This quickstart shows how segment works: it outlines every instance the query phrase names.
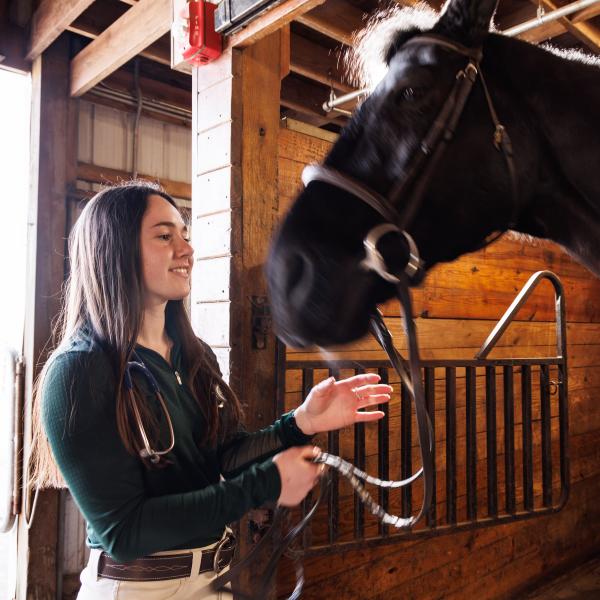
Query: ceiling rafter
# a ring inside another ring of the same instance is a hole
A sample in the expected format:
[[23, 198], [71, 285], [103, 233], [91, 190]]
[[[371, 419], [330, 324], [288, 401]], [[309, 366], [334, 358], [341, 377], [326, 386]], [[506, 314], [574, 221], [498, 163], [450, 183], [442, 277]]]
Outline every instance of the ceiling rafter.
[[72, 96], [80, 96], [154, 42], [170, 30], [171, 14], [171, 0], [140, 0], [115, 22], [75, 56], [71, 62], [71, 81], [70, 92]]
[[266, 36], [278, 30], [292, 21], [300, 18], [307, 12], [322, 4], [326, 0], [287, 0], [262, 14], [239, 31], [228, 37], [226, 43], [226, 47], [236, 47], [241, 48], [246, 47], [252, 44]]
[[72, 22], [92, 4], [94, 0], [43, 0], [33, 15], [31, 21], [31, 33], [26, 58], [31, 61], [40, 56], [45, 49], [49, 47]]
[[[67, 30], [90, 39], [95, 39], [100, 35], [113, 23], [123, 16], [128, 9], [128, 3], [121, 1], [104, 2], [100, 3], [95, 3], [72, 23], [67, 28]], [[139, 53], [139, 55], [159, 63], [170, 67], [171, 63], [171, 48], [169, 35], [163, 35], [155, 42]]]
[[[567, 17], [563, 17], [557, 20], [564, 28], [581, 42], [594, 52], [600, 53], [600, 29], [590, 23], [581, 21], [576, 22]], [[549, 10], [555, 10], [561, 7], [550, 0], [541, 0], [544, 6]], [[537, 5], [539, 0], [529, 0], [533, 3]], [[600, 11], [600, 7], [597, 9]]]
[[297, 34], [292, 33], [290, 41], [291, 50], [290, 67], [291, 71], [328, 86], [333, 86], [335, 90], [346, 93], [356, 89], [344, 82], [344, 72], [340, 67], [337, 52], [328, 49]]
[[351, 45], [353, 32], [361, 28], [364, 24], [365, 13], [351, 4], [343, 0], [328, 0], [327, 2], [296, 19], [300, 23], [346, 45]]

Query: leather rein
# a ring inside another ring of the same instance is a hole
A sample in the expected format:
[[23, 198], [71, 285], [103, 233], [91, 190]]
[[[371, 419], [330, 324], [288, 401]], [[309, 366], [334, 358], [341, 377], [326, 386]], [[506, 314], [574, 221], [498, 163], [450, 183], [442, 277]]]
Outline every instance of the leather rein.
[[[480, 67], [482, 48], [469, 48], [440, 36], [430, 34], [417, 36], [407, 41], [403, 46], [433, 44], [467, 57], [468, 62], [465, 68], [458, 71], [453, 88], [412, 159], [405, 177], [393, 185], [389, 193], [384, 196], [348, 175], [330, 167], [309, 164], [303, 171], [302, 180], [305, 186], [317, 180], [347, 192], [369, 205], [383, 217], [385, 222], [372, 228], [363, 240], [366, 256], [361, 265], [364, 269], [373, 271], [386, 281], [395, 285], [402, 309], [409, 354], [407, 362], [395, 349], [392, 338], [378, 310], [371, 318], [371, 332], [386, 352], [393, 366], [413, 400], [421, 453], [421, 468], [408, 478], [398, 481], [385, 481], [367, 474], [341, 458], [324, 452], [315, 458], [314, 462], [328, 465], [346, 477], [368, 510], [382, 522], [400, 529], [410, 528], [424, 515], [429, 512], [433, 495], [434, 465], [433, 455], [434, 435], [426, 406], [421, 374], [421, 366], [409, 289], [410, 283], [423, 268], [418, 247], [406, 229], [414, 217], [446, 147], [453, 138], [458, 123], [478, 76], [482, 84], [491, 119], [494, 125], [493, 144], [503, 154], [509, 174], [513, 197], [513, 212], [506, 229], [513, 228], [518, 214], [518, 188], [511, 141], [505, 128], [499, 120]], [[401, 488], [423, 477], [423, 499], [419, 512], [412, 516], [399, 516], [388, 514], [384, 508], [376, 503], [365, 487], [365, 483], [387, 488]], [[249, 596], [236, 590], [236, 596], [245, 599], [264, 598], [279, 559], [309, 522], [327, 491], [328, 483], [324, 477], [319, 497], [301, 521], [285, 535], [271, 554], [258, 592]], [[392, 232], [402, 235], [408, 244], [409, 254], [404, 270], [400, 273], [391, 273], [377, 247], [381, 237]], [[218, 576], [210, 585], [211, 590], [232, 593], [223, 587], [239, 576], [240, 572], [250, 564], [267, 545], [285, 511], [278, 507], [271, 528], [255, 547], [251, 553], [229, 571]], [[304, 578], [300, 556], [294, 559], [296, 571], [296, 586], [288, 600], [295, 600], [301, 596]], [[408, 197], [407, 208], [400, 214], [396, 207], [399, 199]], [[503, 230], [484, 240], [486, 245], [501, 235]]]

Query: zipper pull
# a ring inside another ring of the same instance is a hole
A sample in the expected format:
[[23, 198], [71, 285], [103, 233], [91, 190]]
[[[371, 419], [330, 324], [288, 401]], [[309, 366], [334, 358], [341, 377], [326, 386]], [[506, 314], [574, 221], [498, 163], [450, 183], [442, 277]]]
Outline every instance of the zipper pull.
[[179, 385], [181, 386], [182, 384], [182, 380], [180, 376], [180, 375], [176, 369], [174, 372], [174, 374], [177, 380]]

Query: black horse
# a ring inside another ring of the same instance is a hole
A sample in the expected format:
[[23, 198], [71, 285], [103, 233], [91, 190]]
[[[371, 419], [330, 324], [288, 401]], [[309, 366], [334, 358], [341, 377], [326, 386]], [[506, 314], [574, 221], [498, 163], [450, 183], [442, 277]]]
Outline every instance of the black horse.
[[[324, 170], [310, 181], [285, 218], [273, 244], [266, 269], [277, 331], [286, 342], [294, 346], [343, 344], [365, 335], [374, 306], [394, 295], [394, 286], [364, 266], [366, 235], [378, 225], [394, 220], [403, 232], [389, 228], [377, 243], [389, 271], [396, 274], [412, 263], [410, 284], [417, 284], [428, 268], [484, 246], [494, 234], [509, 229], [558, 242], [593, 272], [600, 276], [600, 68], [593, 60], [567, 59], [523, 41], [488, 32], [497, 0], [451, 0], [430, 30], [401, 29], [391, 37], [384, 54], [387, 74], [358, 109], [325, 160]], [[394, 209], [377, 204], [382, 197], [394, 197]], [[421, 257], [417, 265], [409, 244], [411, 237]], [[510, 137], [504, 136], [494, 112]], [[472, 88], [462, 83], [471, 78]]]

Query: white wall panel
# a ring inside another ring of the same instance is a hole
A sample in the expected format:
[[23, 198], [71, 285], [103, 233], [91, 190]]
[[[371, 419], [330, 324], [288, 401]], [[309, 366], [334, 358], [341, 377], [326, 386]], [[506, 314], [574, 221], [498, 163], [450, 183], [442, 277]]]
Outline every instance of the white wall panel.
[[78, 160], [81, 162], [92, 163], [92, 148], [93, 132], [94, 106], [91, 102], [79, 101], [78, 144]]
[[[135, 114], [81, 100], [79, 104], [79, 126], [78, 161], [128, 172], [132, 171]], [[191, 145], [192, 136], [189, 128], [141, 116], [139, 127], [138, 172], [153, 177], [191, 183]]]
[[231, 211], [225, 211], [225, 212], [213, 214], [205, 217], [200, 217], [194, 220], [192, 225], [193, 233], [193, 243], [196, 259], [229, 256], [231, 244], [230, 238], [231, 234]]
[[138, 168], [138, 172], [158, 177], [166, 177], [164, 165], [164, 149], [165, 141], [164, 130], [165, 126], [162, 122], [147, 118], [142, 117], [140, 120], [139, 133]]
[[102, 105], [96, 105], [94, 113], [93, 144], [92, 163], [98, 165], [121, 170], [129, 170], [127, 163], [127, 156], [128, 114]]
[[207, 303], [197, 302], [192, 311], [192, 326], [197, 336], [213, 347], [228, 348], [230, 321], [230, 301], [223, 302], [213, 302]]
[[191, 130], [183, 127], [179, 127], [172, 125], [165, 125], [165, 172], [168, 173], [168, 178], [177, 181], [182, 181], [191, 182]]
[[219, 301], [228, 300], [229, 296], [230, 272], [230, 265], [231, 259], [229, 255], [224, 257], [209, 259], [196, 259], [192, 273], [192, 286], [195, 291], [195, 301], [200, 302]]

